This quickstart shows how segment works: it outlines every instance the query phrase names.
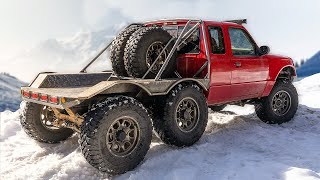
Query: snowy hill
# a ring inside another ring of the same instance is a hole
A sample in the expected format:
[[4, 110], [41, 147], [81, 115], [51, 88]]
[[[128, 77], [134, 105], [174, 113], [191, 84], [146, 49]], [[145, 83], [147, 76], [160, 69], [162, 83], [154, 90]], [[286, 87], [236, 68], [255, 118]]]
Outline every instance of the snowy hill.
[[[208, 125], [205, 133], [198, 143], [190, 147], [178, 148], [167, 146], [155, 138], [145, 159], [135, 170], [119, 176], [114, 177], [114, 179], [186, 179], [247, 180], [283, 179], [288, 180], [313, 180], [320, 179], [320, 77], [320, 73], [294, 83], [298, 90], [300, 101], [298, 112], [291, 122], [280, 125], [271, 125], [263, 123], [255, 115], [253, 106], [247, 105], [243, 107], [235, 106], [227, 106], [223, 111], [218, 113], [210, 112]], [[78, 136], [76, 135], [59, 144], [49, 144], [39, 143], [31, 139], [21, 130], [19, 122], [19, 111], [13, 112], [6, 111], [1, 113], [0, 163], [1, 179], [111, 179], [108, 175], [100, 173], [85, 161], [78, 146]]]
[[302, 66], [297, 69], [297, 73], [298, 77], [304, 77], [312, 75], [318, 73], [320, 73], [320, 51], [318, 52], [304, 63]]
[[[48, 71], [51, 72], [79, 72], [85, 65], [92, 58], [96, 55], [98, 51], [108, 44], [119, 31], [124, 27], [125, 23], [123, 23], [95, 32], [79, 32], [72, 37], [67, 39], [49, 39], [40, 43], [34, 47], [27, 47], [31, 49], [11, 59], [6, 63], [6, 67], [9, 67], [9, 73], [14, 75], [20, 79], [30, 81], [40, 72]], [[95, 71], [111, 69], [111, 66], [107, 54], [104, 54], [94, 67]], [[0, 68], [0, 71], [6, 71]]]
[[25, 85], [25, 83], [10, 75], [5, 73], [0, 73], [0, 112], [6, 110], [17, 111], [15, 110], [19, 109], [21, 100], [20, 93], [20, 87], [23, 85]]

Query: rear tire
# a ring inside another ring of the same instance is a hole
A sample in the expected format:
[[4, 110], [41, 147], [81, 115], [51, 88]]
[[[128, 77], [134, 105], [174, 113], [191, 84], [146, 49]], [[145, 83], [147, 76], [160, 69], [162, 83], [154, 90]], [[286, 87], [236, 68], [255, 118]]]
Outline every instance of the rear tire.
[[255, 106], [255, 110], [257, 115], [263, 122], [271, 124], [281, 124], [287, 122], [289, 122], [294, 116], [297, 110], [298, 106], [298, 95], [296, 90], [292, 83], [287, 81], [278, 81], [274, 86], [269, 96], [265, 97], [258, 102]]
[[[125, 68], [129, 76], [137, 78], [141, 78], [147, 71], [150, 66], [164, 47], [169, 41], [173, 37], [169, 33], [160, 27], [143, 27], [135, 32], [129, 39], [125, 48], [124, 58], [125, 60]], [[171, 42], [169, 46], [166, 49], [166, 51], [157, 62], [158, 62], [154, 67], [154, 69], [148, 74], [147, 78], [154, 78], [158, 72], [168, 54], [172, 48], [175, 42]], [[171, 58], [167, 66], [162, 75], [162, 78], [167, 78], [173, 76], [176, 69], [176, 51]]]
[[106, 172], [113, 175], [120, 174], [133, 169], [143, 160], [150, 146], [152, 134], [152, 126], [150, 117], [143, 105], [133, 98], [124, 96], [119, 96], [115, 97], [110, 97], [103, 101], [93, 106], [86, 115], [84, 123], [81, 125], [80, 140], [79, 141], [82, 153], [89, 164], [103, 172]]
[[[53, 115], [52, 113], [47, 115], [43, 115], [43, 110], [44, 110], [49, 107], [29, 102], [26, 102], [26, 105], [24, 109], [20, 118], [20, 122], [23, 129], [26, 133], [27, 135], [36, 140], [40, 142], [49, 143], [57, 143], [61, 141], [65, 140], [69, 137], [74, 133], [73, 130], [66, 128], [58, 128], [50, 127], [42, 122], [46, 119], [43, 119], [47, 117], [51, 119]], [[49, 114], [50, 112], [45, 111]]]
[[180, 84], [169, 93], [164, 101], [160, 100], [159, 107], [155, 113], [154, 128], [161, 140], [165, 143], [170, 145], [174, 145], [179, 147], [184, 146], [190, 146], [197, 142], [200, 138], [204, 132], [207, 124], [208, 118], [208, 109], [206, 99], [201, 90], [197, 85], [193, 84]]
[[119, 76], [124, 76], [124, 77], [128, 76], [128, 75], [125, 69], [124, 62], [124, 51], [128, 40], [132, 34], [136, 31], [141, 28], [141, 26], [135, 25], [133, 25], [120, 32], [113, 41], [110, 50], [110, 59], [112, 64], [112, 68], [113, 68], [115, 74]]

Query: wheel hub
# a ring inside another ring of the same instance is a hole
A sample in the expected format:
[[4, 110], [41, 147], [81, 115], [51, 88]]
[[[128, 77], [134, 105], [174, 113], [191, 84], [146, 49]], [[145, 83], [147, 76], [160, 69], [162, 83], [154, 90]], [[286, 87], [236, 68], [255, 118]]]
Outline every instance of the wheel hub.
[[130, 117], [124, 116], [115, 120], [109, 128], [107, 133], [106, 136], [106, 142], [108, 150], [114, 155], [117, 156], [125, 156], [131, 153], [136, 146], [139, 139], [139, 135], [140, 133], [137, 121]]
[[189, 108], [185, 110], [183, 114], [184, 114], [184, 119], [187, 120], [191, 120], [192, 116], [191, 114], [192, 112], [191, 108]]
[[127, 135], [126, 134], [123, 130], [119, 131], [117, 133], [116, 139], [117, 137], [117, 141], [124, 141]]
[[195, 100], [189, 97], [187, 98], [185, 98], [180, 101], [176, 109], [176, 121], [177, 125], [181, 131], [185, 132], [189, 132], [193, 130], [196, 126], [198, 122], [199, 118], [199, 109], [198, 105]]
[[282, 105], [282, 101], [281, 100], [277, 100], [276, 105], [276, 107], [281, 107]]
[[289, 110], [291, 106], [291, 97], [288, 92], [284, 91], [279, 91], [273, 96], [272, 101], [272, 108], [275, 114], [279, 116], [285, 115]]

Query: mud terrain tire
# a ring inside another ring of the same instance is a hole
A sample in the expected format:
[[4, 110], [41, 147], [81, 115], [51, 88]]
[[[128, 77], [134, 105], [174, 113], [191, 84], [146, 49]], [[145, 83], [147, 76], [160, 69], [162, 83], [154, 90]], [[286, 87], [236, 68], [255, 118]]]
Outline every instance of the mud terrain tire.
[[[80, 147], [83, 154], [88, 163], [101, 171], [114, 175], [123, 173], [133, 169], [141, 162], [149, 149], [152, 135], [152, 126], [151, 119], [143, 105], [133, 98], [125, 96], [119, 96], [115, 97], [110, 97], [103, 101], [95, 105], [89, 110], [81, 127], [80, 136]], [[127, 148], [128, 151], [124, 150]]]
[[255, 110], [257, 115], [263, 122], [271, 124], [281, 124], [287, 122], [289, 122], [294, 116], [297, 110], [298, 106], [298, 95], [296, 90], [292, 83], [287, 81], [278, 81], [274, 86], [269, 96], [265, 97], [258, 102], [255, 106]]
[[20, 118], [20, 122], [23, 129], [26, 133], [27, 135], [36, 140], [40, 142], [49, 143], [57, 143], [61, 141], [65, 140], [69, 137], [74, 133], [73, 130], [66, 128], [61, 128], [51, 129], [47, 127], [41, 122], [42, 110], [45, 106], [29, 102], [26, 102], [25, 108], [21, 111], [23, 111]]
[[[160, 27], [143, 27], [138, 30], [132, 34], [132, 35], [129, 39], [125, 48], [124, 59], [125, 57], [125, 68], [129, 76], [137, 78], [141, 78], [145, 74], [152, 63], [167, 43], [173, 37], [169, 33]], [[172, 48], [174, 44], [173, 40], [166, 49], [165, 55], [162, 55], [158, 62], [159, 62], [152, 71], [148, 74], [147, 78], [154, 78], [162, 65], [162, 64]], [[172, 77], [176, 68], [176, 51], [171, 58], [168, 64], [161, 77], [164, 78]]]
[[197, 142], [200, 138], [204, 132], [207, 124], [208, 118], [208, 109], [205, 97], [201, 90], [197, 85], [193, 84], [180, 84], [170, 92], [165, 99], [161, 103], [161, 99], [159, 99], [160, 103], [159, 102], [160, 106], [155, 113], [154, 124], [154, 128], [157, 134], [163, 142], [170, 145], [174, 145], [179, 147], [186, 146], [190, 146]]
[[124, 76], [124, 77], [128, 76], [124, 65], [124, 51], [128, 40], [132, 34], [136, 31], [141, 28], [141, 26], [135, 25], [133, 25], [120, 32], [113, 41], [110, 50], [110, 58], [112, 65], [112, 67], [116, 75], [120, 76]]

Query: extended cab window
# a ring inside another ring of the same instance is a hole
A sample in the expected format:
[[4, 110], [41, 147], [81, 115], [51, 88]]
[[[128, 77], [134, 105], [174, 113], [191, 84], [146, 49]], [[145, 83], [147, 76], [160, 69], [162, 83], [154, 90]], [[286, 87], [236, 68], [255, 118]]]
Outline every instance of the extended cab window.
[[220, 27], [211, 27], [207, 28], [209, 29], [210, 38], [211, 50], [213, 54], [224, 54], [225, 52], [224, 40], [222, 30]]
[[242, 56], [251, 55], [255, 55], [255, 47], [251, 40], [245, 31], [241, 29], [231, 28], [229, 30], [229, 34], [230, 38], [232, 51], [233, 55]]
[[[179, 54], [194, 53], [199, 53], [200, 51], [199, 47], [200, 45], [200, 34], [199, 27], [188, 40], [186, 45], [181, 48], [178, 52]], [[184, 27], [185, 26], [179, 26], [178, 29], [178, 36], [181, 33]], [[193, 27], [192, 25], [187, 27], [186, 32], [191, 28]]]

